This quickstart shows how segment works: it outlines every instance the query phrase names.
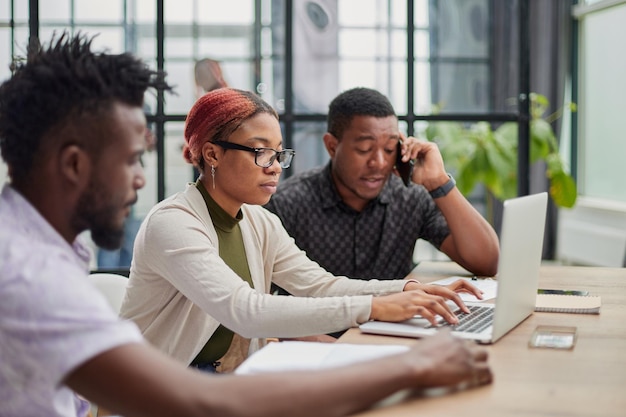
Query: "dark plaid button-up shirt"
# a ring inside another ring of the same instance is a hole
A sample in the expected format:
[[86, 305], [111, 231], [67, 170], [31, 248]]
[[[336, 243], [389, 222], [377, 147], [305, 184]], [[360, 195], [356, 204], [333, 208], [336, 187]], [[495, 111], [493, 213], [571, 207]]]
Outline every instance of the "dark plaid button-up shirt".
[[289, 234], [294, 238], [297, 245], [306, 252], [309, 257], [333, 274], [362, 279], [402, 279], [413, 269], [413, 253], [416, 240], [422, 238], [439, 248], [442, 242], [450, 233], [445, 219], [425, 188], [414, 184], [407, 188], [397, 176], [392, 175], [378, 197], [372, 201], [359, 213], [343, 203], [332, 181], [329, 164], [292, 177], [279, 186], [278, 191], [265, 207], [278, 215]]

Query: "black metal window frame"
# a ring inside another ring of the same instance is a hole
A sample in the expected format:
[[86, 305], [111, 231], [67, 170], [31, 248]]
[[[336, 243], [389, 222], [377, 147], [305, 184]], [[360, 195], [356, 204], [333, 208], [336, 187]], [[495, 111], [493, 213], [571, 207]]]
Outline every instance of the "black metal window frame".
[[[473, 122], [484, 121], [496, 123], [510, 121], [518, 123], [518, 195], [525, 195], [529, 193], [530, 185], [530, 168], [529, 164], [530, 146], [529, 138], [530, 128], [530, 66], [529, 5], [527, 0], [520, 0], [518, 4], [519, 54], [518, 106], [516, 112], [458, 113], [450, 113], [435, 115], [415, 115], [413, 94], [407, 94], [407, 113], [398, 117], [407, 124], [407, 134], [414, 135], [414, 121], [454, 121]], [[294, 12], [292, 0], [285, 0], [285, 18], [284, 83], [284, 111], [280, 114], [283, 128], [285, 146], [293, 147], [294, 125], [299, 122], [325, 122], [325, 115], [317, 114], [299, 114], [294, 112], [293, 93], [293, 16]], [[158, 91], [156, 112], [148, 117], [148, 121], [153, 123], [157, 140], [157, 197], [159, 201], [165, 198], [165, 181], [166, 175], [165, 152], [165, 124], [171, 122], [183, 122], [187, 116], [183, 114], [166, 114], [164, 104], [164, 91]], [[414, 91], [415, 56], [414, 49], [415, 20], [413, 0], [407, 0], [407, 83], [408, 91]], [[157, 69], [163, 70], [165, 66], [165, 56], [164, 52], [165, 36], [164, 0], [156, 0], [156, 59]], [[260, 70], [261, 60], [261, 0], [254, 0], [255, 21], [254, 26], [254, 67]], [[29, 0], [29, 43], [39, 41], [39, 0]], [[255, 71], [255, 84], [260, 83], [259, 75], [260, 71]], [[11, 15], [10, 27], [14, 30], [14, 21]]]

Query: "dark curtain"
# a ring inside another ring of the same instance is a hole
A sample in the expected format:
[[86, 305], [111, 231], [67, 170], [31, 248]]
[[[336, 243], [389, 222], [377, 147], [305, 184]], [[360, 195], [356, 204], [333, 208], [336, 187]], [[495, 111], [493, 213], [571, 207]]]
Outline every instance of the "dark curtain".
[[[516, 105], [511, 108], [511, 98], [517, 97], [519, 90], [519, 58], [520, 25], [518, 8], [521, 1], [529, 1], [529, 14], [528, 31], [530, 42], [530, 91], [545, 95], [550, 103], [549, 114], [563, 106], [563, 96], [569, 68], [571, 46], [570, 41], [572, 0], [517, 0], [505, 1], [493, 0], [492, 4], [493, 16], [493, 95], [494, 111], [517, 111]], [[554, 259], [556, 251], [556, 239], [558, 223], [558, 208], [550, 201], [548, 211], [543, 253], [543, 259]], [[530, 192], [535, 193], [548, 190], [549, 184], [545, 175], [545, 165], [541, 162], [531, 167], [530, 180]], [[497, 231], [501, 222], [501, 204], [494, 209]], [[558, 139], [561, 129], [561, 119], [553, 122], [553, 128]]]

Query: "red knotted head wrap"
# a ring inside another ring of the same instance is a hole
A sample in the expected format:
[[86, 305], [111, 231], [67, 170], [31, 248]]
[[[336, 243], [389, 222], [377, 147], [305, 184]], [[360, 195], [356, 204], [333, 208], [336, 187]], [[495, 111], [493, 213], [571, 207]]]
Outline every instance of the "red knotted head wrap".
[[251, 92], [229, 88], [221, 88], [206, 93], [198, 99], [188, 114], [185, 124], [184, 136], [186, 142], [183, 149], [183, 155], [185, 160], [201, 170], [204, 166], [202, 155], [202, 147], [206, 142], [219, 140], [227, 141], [231, 134], [246, 120], [262, 112], [268, 113], [278, 118], [277, 114], [273, 108], [258, 96]]

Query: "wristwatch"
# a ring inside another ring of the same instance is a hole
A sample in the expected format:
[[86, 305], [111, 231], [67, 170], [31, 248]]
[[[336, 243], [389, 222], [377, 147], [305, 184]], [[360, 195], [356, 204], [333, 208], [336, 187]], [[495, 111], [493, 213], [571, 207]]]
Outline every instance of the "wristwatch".
[[451, 190], [455, 187], [456, 183], [455, 179], [448, 173], [449, 180], [446, 183], [439, 187], [431, 191], [430, 192], [431, 197], [434, 199], [446, 196]]

